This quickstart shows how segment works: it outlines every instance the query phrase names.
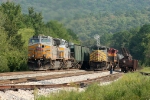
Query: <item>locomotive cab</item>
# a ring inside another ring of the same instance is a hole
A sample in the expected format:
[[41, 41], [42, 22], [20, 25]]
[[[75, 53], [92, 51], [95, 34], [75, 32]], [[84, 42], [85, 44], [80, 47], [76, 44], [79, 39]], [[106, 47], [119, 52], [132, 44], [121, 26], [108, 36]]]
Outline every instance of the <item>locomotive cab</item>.
[[46, 49], [51, 47], [52, 45], [53, 47], [54, 42], [53, 44], [52, 37], [48, 36], [34, 36], [29, 40], [28, 51], [28, 58], [31, 59], [37, 59], [50, 58], [50, 54], [47, 52], [45, 52]]

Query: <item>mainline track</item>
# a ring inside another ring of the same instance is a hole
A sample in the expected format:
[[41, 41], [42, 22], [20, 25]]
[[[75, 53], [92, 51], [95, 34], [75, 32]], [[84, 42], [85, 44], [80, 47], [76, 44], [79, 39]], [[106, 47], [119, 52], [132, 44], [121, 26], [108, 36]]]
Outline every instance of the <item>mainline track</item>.
[[20, 89], [31, 90], [38, 88], [38, 89], [43, 88], [53, 88], [68, 87], [84, 87], [94, 82], [99, 82], [112, 81], [116, 79], [117, 79], [122, 76], [123, 73], [115, 73], [117, 74], [113, 74], [109, 75], [96, 78], [92, 79], [91, 79], [80, 81], [75, 82], [71, 83], [56, 84], [46, 85], [1, 85], [0, 87], [0, 91], [11, 90], [16, 90]]
[[88, 74], [92, 74], [95, 72], [91, 71], [87, 71], [89, 72], [80, 72], [72, 73], [58, 74], [50, 75], [42, 76], [30, 77], [20, 78], [12, 79], [0, 80], [0, 85], [9, 84], [14, 84], [26, 82], [37, 81], [45, 80], [54, 79], [66, 77], [75, 76], [83, 75]]
[[10, 72], [0, 73], [0, 76], [8, 76], [17, 75], [30, 74], [42, 73], [49, 72], [57, 72], [70, 71], [75, 71], [80, 69], [67, 69], [65, 70], [53, 70], [39, 71], [29, 71], [15, 72]]

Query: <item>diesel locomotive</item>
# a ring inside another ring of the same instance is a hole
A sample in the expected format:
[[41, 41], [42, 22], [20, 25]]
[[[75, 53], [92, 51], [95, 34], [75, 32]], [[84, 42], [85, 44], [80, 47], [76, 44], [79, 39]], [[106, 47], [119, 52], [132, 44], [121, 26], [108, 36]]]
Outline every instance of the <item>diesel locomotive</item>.
[[90, 59], [89, 64], [91, 69], [96, 70], [106, 70], [104, 69], [110, 70], [110, 69], [113, 65], [113, 69], [116, 69], [114, 68], [118, 67], [119, 62], [118, 62], [119, 60], [117, 54], [118, 52], [119, 51], [113, 48], [109, 48], [104, 46], [99, 46], [101, 47], [97, 47], [97, 49], [90, 53]]

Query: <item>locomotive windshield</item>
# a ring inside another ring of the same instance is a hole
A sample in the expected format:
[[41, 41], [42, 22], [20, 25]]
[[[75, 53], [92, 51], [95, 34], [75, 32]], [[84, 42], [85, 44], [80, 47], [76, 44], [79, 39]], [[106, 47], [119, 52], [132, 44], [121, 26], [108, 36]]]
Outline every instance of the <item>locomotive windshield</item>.
[[68, 42], [62, 39], [60, 45], [60, 46], [67, 47], [68, 47]]
[[30, 39], [29, 43], [39, 43], [39, 39]]
[[49, 38], [42, 38], [41, 41], [43, 43], [47, 43], [51, 42]]
[[61, 44], [59, 45], [65, 45], [65, 41], [61, 41]]

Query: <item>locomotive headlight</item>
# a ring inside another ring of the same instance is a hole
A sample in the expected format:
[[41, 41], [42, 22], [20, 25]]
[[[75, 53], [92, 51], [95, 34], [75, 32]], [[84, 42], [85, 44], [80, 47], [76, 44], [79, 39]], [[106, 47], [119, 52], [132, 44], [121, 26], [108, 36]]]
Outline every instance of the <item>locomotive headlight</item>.
[[45, 53], [43, 56], [44, 57], [46, 57]]
[[126, 63], [125, 59], [124, 61], [123, 59], [123, 63]]
[[40, 49], [40, 44], [38, 46]]

